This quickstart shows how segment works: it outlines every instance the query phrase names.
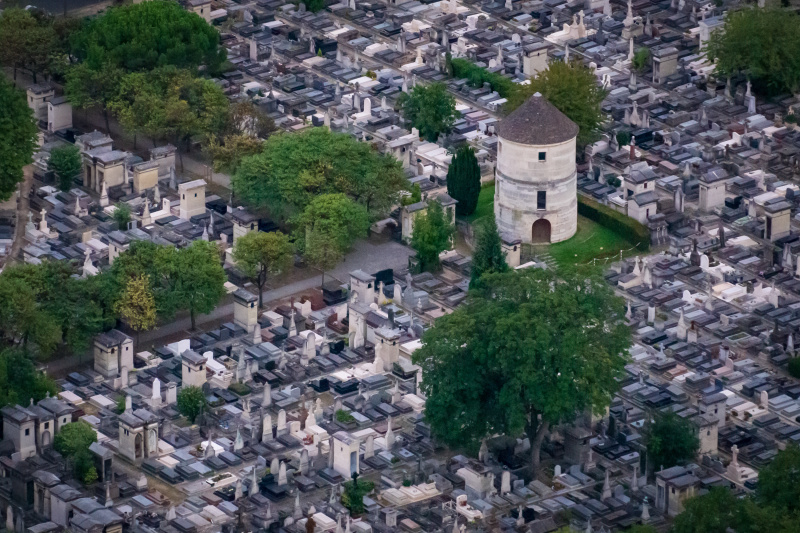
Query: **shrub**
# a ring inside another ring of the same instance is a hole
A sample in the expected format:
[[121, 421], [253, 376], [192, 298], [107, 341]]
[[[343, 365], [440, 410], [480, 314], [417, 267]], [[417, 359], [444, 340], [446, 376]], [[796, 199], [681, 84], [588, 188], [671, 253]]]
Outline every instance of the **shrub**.
[[359, 515], [364, 512], [363, 497], [369, 493], [374, 489], [374, 483], [370, 481], [357, 481], [357, 479], [349, 481], [344, 484], [344, 492], [341, 498], [342, 505], [348, 509], [352, 515]]
[[478, 66], [468, 60], [460, 58], [455, 58], [451, 60], [453, 72], [453, 76], [457, 78], [467, 78], [473, 87], [480, 87], [484, 82], [488, 82], [491, 86], [492, 90], [497, 91], [500, 96], [506, 98], [516, 89], [516, 84], [511, 80], [497, 73], [490, 72], [486, 69]]
[[650, 231], [645, 226], [634, 219], [578, 194], [578, 213], [583, 216], [603, 226], [613, 230], [636, 246], [641, 251], [647, 251], [650, 247]]
[[356, 421], [354, 417], [348, 412], [342, 409], [335, 412], [336, 421], [345, 424], [352, 423]]
[[788, 371], [791, 376], [796, 378], [800, 378], [800, 358], [794, 358], [789, 361], [788, 366]]

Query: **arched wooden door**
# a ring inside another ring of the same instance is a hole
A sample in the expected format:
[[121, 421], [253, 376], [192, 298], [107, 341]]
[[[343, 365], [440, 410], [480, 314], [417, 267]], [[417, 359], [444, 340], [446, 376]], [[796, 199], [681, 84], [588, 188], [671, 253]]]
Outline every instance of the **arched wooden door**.
[[532, 243], [549, 243], [551, 238], [551, 223], [546, 219], [538, 219], [532, 226]]

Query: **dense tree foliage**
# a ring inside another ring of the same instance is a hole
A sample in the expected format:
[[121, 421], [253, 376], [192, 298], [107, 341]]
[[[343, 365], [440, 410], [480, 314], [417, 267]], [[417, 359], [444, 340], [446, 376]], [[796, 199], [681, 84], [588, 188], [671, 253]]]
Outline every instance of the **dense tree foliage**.
[[220, 263], [218, 252], [215, 244], [198, 240], [186, 248], [178, 249], [171, 246], [161, 246], [148, 241], [137, 241], [131, 244], [130, 249], [115, 259], [111, 269], [111, 279], [114, 286], [113, 292], [118, 295], [122, 294], [130, 279], [142, 275], [147, 276], [157, 312], [158, 318], [170, 318], [179, 310], [189, 311], [193, 330], [195, 326], [196, 315], [208, 313], [215, 307], [224, 294], [225, 273]]
[[54, 173], [60, 190], [65, 191], [69, 191], [74, 185], [74, 178], [80, 174], [82, 163], [80, 152], [77, 146], [73, 145], [64, 145], [52, 149], [48, 161], [48, 169]]
[[37, 370], [33, 362], [23, 351], [15, 349], [7, 349], [0, 352], [0, 407], [7, 405], [28, 405], [31, 399], [37, 402], [49, 395], [54, 397], [58, 390], [55, 382], [44, 373]]
[[10, 198], [23, 178], [23, 167], [32, 162], [32, 155], [35, 147], [38, 130], [33, 117], [32, 110], [28, 107], [25, 94], [19, 90], [10, 82], [3, 78], [0, 82], [0, 140], [0, 201], [4, 201]]
[[784, 511], [795, 513], [800, 513], [800, 448], [796, 445], [789, 445], [775, 457], [773, 461], [759, 471], [759, 480], [756, 493], [757, 500], [761, 505], [768, 506]]
[[90, 424], [82, 421], [65, 424], [55, 436], [53, 442], [54, 448], [72, 463], [75, 476], [87, 485], [95, 482], [98, 477], [89, 448], [93, 442], [97, 442], [97, 434]]
[[274, 122], [268, 115], [251, 101], [235, 102], [229, 106], [227, 117], [223, 129], [216, 135], [212, 133], [207, 136], [206, 150], [212, 158], [215, 171], [234, 173], [242, 159], [247, 156], [258, 154], [263, 147], [263, 140], [276, 130]]
[[6, 8], [0, 14], [0, 41], [3, 45], [0, 49], [0, 64], [13, 70], [13, 76], [15, 80], [19, 69], [26, 69], [32, 74], [34, 83], [38, 81], [38, 75], [62, 74], [66, 67], [68, 46], [67, 37], [70, 31], [79, 23], [71, 19], [55, 18], [37, 9]]
[[417, 258], [422, 271], [438, 271], [440, 267], [439, 254], [452, 246], [452, 240], [455, 233], [455, 227], [452, 223], [450, 215], [437, 200], [431, 200], [424, 212], [415, 215], [410, 246], [417, 252]]
[[723, 28], [713, 32], [707, 45], [707, 56], [715, 62], [715, 71], [719, 77], [729, 77], [744, 73], [751, 79], [755, 90], [764, 94], [795, 93], [800, 89], [800, 45], [800, 16], [794, 11], [777, 7], [760, 8], [747, 7], [742, 9], [728, 11]]
[[448, 92], [447, 87], [444, 83], [433, 83], [429, 85], [417, 85], [408, 93], [402, 93], [398, 99], [398, 104], [404, 117], [409, 124], [419, 130], [421, 137], [431, 142], [436, 141], [439, 135], [450, 133], [456, 116], [455, 101], [454, 97]]
[[178, 412], [187, 418], [193, 424], [206, 405], [207, 401], [201, 388], [196, 386], [183, 386], [177, 396], [177, 406]]
[[130, 328], [137, 332], [151, 329], [156, 323], [156, 306], [149, 280], [144, 273], [129, 279], [115, 307], [121, 318]]
[[488, 273], [501, 273], [509, 270], [502, 247], [502, 244], [494, 217], [489, 216], [482, 219], [474, 228], [475, 236], [475, 246], [472, 261], [470, 287], [475, 288], [479, 286], [481, 277]]
[[212, 135], [223, 130], [230, 119], [228, 100], [220, 88], [210, 80], [195, 77], [187, 70], [168, 66], [145, 73], [133, 73], [122, 78], [118, 88], [107, 107], [118, 116], [121, 124], [128, 132], [144, 134], [156, 139], [167, 140], [179, 146], [189, 142], [192, 137]]
[[467, 145], [462, 145], [455, 153], [447, 172], [447, 190], [449, 195], [457, 201], [456, 210], [456, 215], [470, 216], [476, 209], [481, 188], [481, 171], [473, 149]]
[[350, 249], [356, 240], [365, 236], [369, 227], [369, 216], [365, 207], [355, 202], [343, 193], [319, 195], [310, 202], [301, 215], [294, 220], [296, 231], [296, 240], [305, 258], [308, 262], [322, 271], [324, 285], [324, 272], [334, 266]]
[[326, 128], [311, 128], [302, 132], [274, 134], [267, 140], [261, 153], [243, 159], [232, 179], [233, 189], [238, 196], [256, 206], [268, 208], [274, 217], [285, 221], [300, 214], [315, 196], [322, 194], [342, 193], [364, 206], [372, 219], [385, 215], [398, 200], [400, 191], [407, 184], [400, 163], [390, 156], [378, 154], [368, 143], [362, 143], [345, 134], [331, 132]]
[[533, 470], [538, 469], [540, 444], [552, 424], [571, 422], [588, 409], [602, 413], [616, 391], [626, 363], [632, 333], [623, 321], [624, 303], [602, 279], [569, 273], [558, 275], [551, 270], [527, 269], [505, 273], [485, 275], [483, 289], [471, 291], [465, 303], [450, 314], [437, 319], [433, 327], [423, 334], [423, 346], [413, 354], [413, 361], [422, 367], [422, 388], [427, 397], [425, 415], [436, 437], [453, 446], [474, 446], [488, 436], [498, 434], [517, 436], [524, 433], [531, 439]]
[[294, 248], [286, 235], [280, 232], [264, 232], [256, 231], [247, 234], [237, 239], [234, 244], [233, 253], [236, 264], [245, 274], [255, 282], [259, 290], [259, 310], [263, 305], [262, 297], [265, 285], [268, 277], [282, 273], [291, 267], [293, 260]]
[[696, 430], [692, 423], [674, 413], [658, 413], [654, 420], [648, 421], [644, 429], [645, 439], [648, 455], [653, 466], [656, 470], [690, 462], [695, 456], [699, 447], [699, 441]]
[[585, 145], [597, 139], [599, 127], [605, 118], [600, 106], [607, 92], [599, 86], [594, 71], [579, 63], [551, 62], [548, 69], [531, 79], [529, 85], [520, 85], [511, 94], [505, 107], [505, 111], [509, 112], [515, 109], [535, 93], [540, 93], [552, 104], [580, 127], [577, 140], [579, 145]]
[[86, 349], [96, 334], [112, 326], [116, 319], [113, 309], [113, 298], [105, 277], [74, 278], [74, 269], [68, 262], [46, 261], [39, 265], [26, 264], [6, 268], [0, 276], [0, 301], [5, 302], [0, 308], [0, 338], [6, 346], [18, 346], [30, 351], [41, 357], [48, 357], [62, 341], [70, 350], [79, 351]]
[[219, 33], [197, 14], [186, 10], [178, 3], [165, 0], [155, 0], [136, 4], [131, 4], [110, 8], [102, 15], [89, 21], [81, 31], [72, 37], [73, 54], [95, 72], [111, 67], [119, 68], [127, 72], [146, 71], [167, 65], [194, 70], [203, 65], [212, 73], [218, 72], [225, 59], [225, 52], [219, 43]]

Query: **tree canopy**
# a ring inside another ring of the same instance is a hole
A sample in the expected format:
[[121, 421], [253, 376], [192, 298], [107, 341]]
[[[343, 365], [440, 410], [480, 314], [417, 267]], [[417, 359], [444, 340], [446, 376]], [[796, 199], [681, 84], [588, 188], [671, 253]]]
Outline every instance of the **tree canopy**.
[[238, 238], [234, 243], [233, 254], [237, 266], [249, 277], [255, 281], [259, 289], [259, 309], [263, 306], [262, 295], [268, 276], [280, 274], [291, 267], [293, 260], [294, 248], [286, 235], [280, 232], [265, 232], [255, 231]]
[[163, 318], [171, 318], [177, 310], [189, 310], [193, 329], [195, 325], [196, 315], [210, 312], [217, 304], [224, 294], [225, 273], [220, 263], [217, 246], [207, 241], [197, 240], [187, 247], [180, 249], [170, 246], [157, 245], [149, 241], [135, 241], [127, 251], [115, 259], [111, 269], [111, 276], [114, 287], [113, 294], [122, 295], [130, 279], [143, 275], [148, 278], [158, 317]]
[[428, 201], [427, 208], [415, 216], [413, 224], [413, 230], [411, 240], [411, 246], [417, 253], [417, 257], [422, 271], [438, 271], [440, 267], [439, 254], [450, 248], [455, 231], [455, 227], [452, 223], [449, 215], [437, 200]]
[[455, 101], [454, 97], [448, 92], [447, 87], [444, 83], [433, 83], [429, 85], [417, 85], [408, 93], [402, 93], [397, 100], [403, 115], [408, 123], [419, 130], [421, 136], [431, 142], [435, 142], [440, 134], [450, 134], [456, 116]]
[[423, 346], [411, 357], [422, 369], [422, 388], [427, 397], [425, 416], [435, 436], [448, 445], [476, 447], [480, 440], [497, 433], [515, 436], [525, 433], [531, 440], [533, 470], [538, 469], [540, 444], [552, 424], [572, 422], [584, 410], [600, 412], [607, 406], [618, 387], [617, 378], [622, 376], [631, 340], [631, 331], [623, 322], [624, 304], [603, 279], [574, 273], [557, 274], [552, 270], [527, 269], [499, 274], [486, 274], [483, 288], [470, 292], [466, 301], [451, 314], [441, 317], [422, 336]]
[[508, 98], [504, 111], [510, 112], [518, 107], [536, 92], [540, 93], [553, 105], [579, 126], [580, 130], [577, 139], [578, 145], [585, 145], [594, 141], [598, 136], [599, 127], [605, 118], [600, 106], [607, 92], [600, 87], [593, 71], [580, 63], [566, 63], [557, 61], [550, 63], [548, 69], [531, 79], [529, 85], [518, 85]]
[[795, 513], [800, 513], [800, 447], [794, 444], [790, 444], [782, 451], [778, 453], [774, 460], [759, 471], [759, 480], [756, 492], [756, 500], [762, 505], [769, 506], [784, 511]]
[[151, 329], [156, 323], [156, 308], [154, 299], [148, 278], [143, 273], [129, 279], [122, 294], [116, 304], [116, 309], [120, 316], [128, 325], [132, 329], [138, 332]]
[[13, 69], [14, 80], [20, 67], [32, 73], [34, 84], [39, 74], [54, 74], [63, 72], [67, 64], [67, 30], [75, 27], [75, 22], [69, 19], [57, 19], [40, 10], [9, 7], [0, 13], [0, 42], [4, 43], [0, 51], [0, 64]]
[[19, 90], [9, 81], [4, 78], [0, 80], [0, 130], [2, 134], [0, 138], [0, 201], [8, 200], [17, 188], [17, 184], [23, 180], [23, 167], [31, 163], [36, 141], [38, 130], [33, 117], [32, 110], [28, 107], [25, 94]]
[[19, 346], [33, 352], [40, 357], [49, 357], [60, 343], [65, 343], [73, 352], [86, 349], [95, 335], [113, 325], [116, 318], [106, 277], [100, 276], [77, 278], [73, 267], [65, 261], [45, 261], [38, 265], [26, 264], [7, 267], [0, 275], [0, 298], [4, 303], [0, 308], [0, 338], [6, 346]]
[[654, 468], [658, 470], [689, 462], [694, 458], [700, 445], [695, 428], [690, 421], [680, 417], [676, 413], [658, 413], [654, 420], [648, 421], [644, 430], [647, 452]]
[[0, 407], [7, 405], [28, 405], [31, 398], [37, 402], [48, 395], [55, 396], [59, 390], [55, 381], [42, 372], [38, 371], [33, 362], [23, 351], [16, 349], [5, 349], [0, 352]]
[[755, 90], [764, 94], [795, 93], [800, 89], [800, 45], [800, 17], [795, 11], [778, 7], [758, 8], [754, 6], [726, 12], [724, 27], [712, 33], [707, 44], [706, 52], [709, 59], [715, 61], [715, 73], [721, 77], [729, 77], [744, 73], [751, 79]]
[[196, 421], [197, 417], [206, 405], [207, 401], [201, 388], [196, 386], [183, 386], [177, 396], [177, 408], [180, 414], [188, 418], [192, 424]]
[[456, 210], [456, 215], [469, 216], [476, 210], [481, 187], [481, 172], [474, 151], [471, 146], [464, 144], [455, 153], [447, 172], [447, 190], [449, 195], [457, 201]]
[[470, 287], [474, 288], [479, 286], [481, 277], [488, 273], [501, 273], [509, 270], [502, 248], [502, 244], [494, 217], [488, 216], [479, 221], [475, 226], [475, 246], [472, 261]]
[[59, 189], [66, 192], [70, 190], [74, 184], [74, 178], [78, 176], [81, 170], [82, 162], [79, 149], [76, 145], [64, 145], [52, 149], [48, 161], [48, 169], [54, 173], [58, 183]]
[[400, 191], [406, 184], [401, 164], [391, 156], [379, 154], [367, 143], [360, 142], [346, 134], [330, 132], [327, 128], [311, 128], [297, 133], [282, 133], [273, 135], [267, 140], [261, 153], [243, 159], [232, 179], [232, 186], [238, 196], [256, 206], [268, 208], [273, 217], [285, 221], [300, 214], [315, 196], [322, 194], [342, 193], [364, 206], [372, 219], [385, 215], [398, 199]]
[[73, 54], [95, 72], [111, 67], [119, 68], [127, 72], [148, 71], [167, 65], [194, 70], [203, 65], [212, 73], [218, 72], [226, 57], [224, 48], [220, 47], [219, 33], [197, 14], [186, 10], [178, 3], [165, 0], [154, 0], [110, 8], [103, 14], [87, 23], [82, 30], [72, 36]]

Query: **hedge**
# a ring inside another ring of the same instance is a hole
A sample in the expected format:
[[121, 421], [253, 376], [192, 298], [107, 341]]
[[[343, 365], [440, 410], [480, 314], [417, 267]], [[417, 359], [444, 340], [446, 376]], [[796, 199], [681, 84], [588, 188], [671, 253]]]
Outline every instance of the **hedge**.
[[648, 228], [636, 220], [586, 197], [578, 194], [578, 213], [583, 216], [597, 223], [614, 231], [631, 242], [641, 251], [647, 251], [650, 247], [650, 232]]
[[481, 87], [484, 82], [488, 82], [493, 90], [498, 92], [501, 97], [508, 98], [515, 89], [516, 91], [516, 85], [512, 80], [497, 73], [490, 72], [486, 69], [478, 66], [468, 60], [461, 58], [452, 58], [451, 62], [454, 78], [466, 78], [473, 87]]

